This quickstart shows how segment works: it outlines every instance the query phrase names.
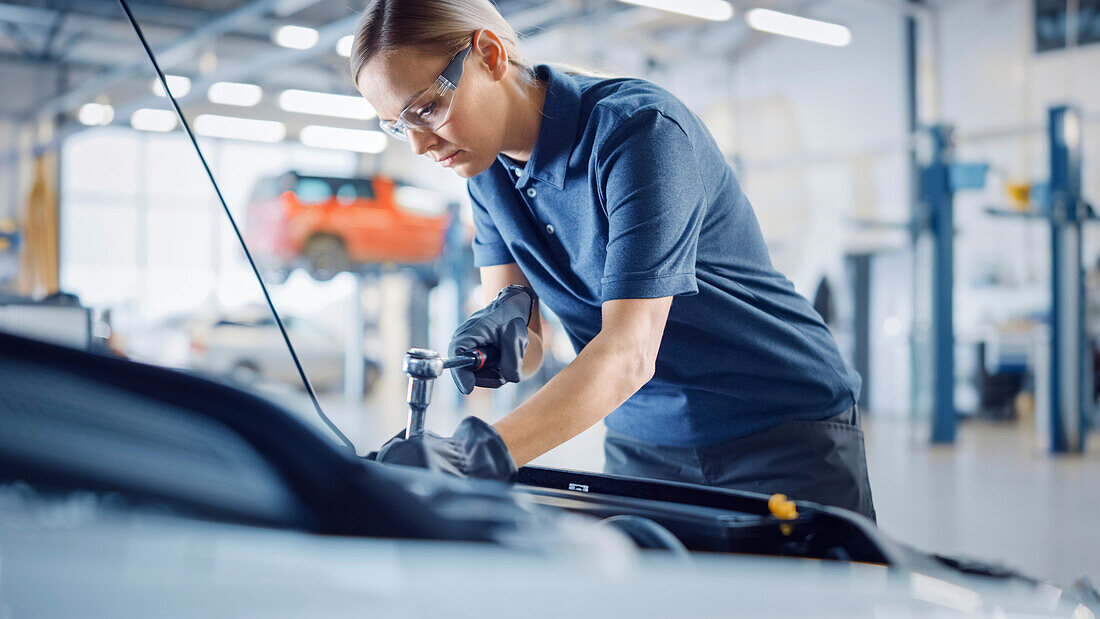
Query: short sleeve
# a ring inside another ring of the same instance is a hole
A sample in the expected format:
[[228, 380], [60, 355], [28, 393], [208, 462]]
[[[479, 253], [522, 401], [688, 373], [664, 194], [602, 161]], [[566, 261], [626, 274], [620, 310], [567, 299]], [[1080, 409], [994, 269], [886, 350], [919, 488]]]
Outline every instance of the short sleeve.
[[515, 261], [483, 203], [478, 200], [468, 186], [468, 192], [470, 196], [475, 230], [473, 245], [474, 263], [476, 267], [485, 267], [513, 263]]
[[676, 121], [660, 112], [647, 110], [628, 118], [608, 136], [600, 150], [599, 173], [608, 221], [608, 239], [602, 286], [602, 299], [656, 298], [698, 293], [695, 270], [698, 240], [707, 205], [706, 197], [690, 138]]

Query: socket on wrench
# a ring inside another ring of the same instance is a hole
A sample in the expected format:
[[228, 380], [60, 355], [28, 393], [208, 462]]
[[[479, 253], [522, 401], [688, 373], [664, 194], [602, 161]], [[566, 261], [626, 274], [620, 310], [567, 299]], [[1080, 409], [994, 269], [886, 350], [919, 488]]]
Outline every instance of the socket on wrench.
[[480, 370], [490, 359], [499, 356], [494, 349], [476, 350], [445, 359], [433, 350], [421, 348], [411, 348], [406, 353], [403, 363], [403, 370], [409, 378], [407, 397], [409, 408], [408, 419], [405, 434], [405, 439], [423, 433], [427, 408], [431, 401], [435, 381], [445, 369], [473, 366]]

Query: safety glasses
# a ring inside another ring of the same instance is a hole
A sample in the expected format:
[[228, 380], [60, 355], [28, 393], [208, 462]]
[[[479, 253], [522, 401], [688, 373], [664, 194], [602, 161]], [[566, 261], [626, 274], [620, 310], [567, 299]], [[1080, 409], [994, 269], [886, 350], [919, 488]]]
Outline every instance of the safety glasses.
[[464, 68], [464, 61], [471, 49], [472, 43], [457, 53], [432, 85], [414, 95], [411, 101], [400, 114], [396, 120], [390, 121], [380, 120], [379, 124], [386, 133], [400, 140], [409, 141], [408, 132], [411, 129], [435, 131], [448, 120], [454, 95]]

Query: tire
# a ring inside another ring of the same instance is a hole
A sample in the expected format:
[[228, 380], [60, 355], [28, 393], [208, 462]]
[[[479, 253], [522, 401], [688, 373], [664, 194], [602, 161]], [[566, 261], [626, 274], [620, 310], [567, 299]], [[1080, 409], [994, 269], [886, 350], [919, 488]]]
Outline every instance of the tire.
[[257, 363], [248, 359], [243, 359], [237, 361], [230, 370], [229, 375], [234, 382], [245, 385], [254, 385], [260, 381], [262, 374]]
[[265, 282], [274, 285], [280, 285], [284, 283], [289, 279], [292, 269], [288, 268], [277, 268], [263, 271], [262, 275]]
[[303, 256], [311, 277], [318, 281], [330, 281], [340, 272], [348, 269], [349, 265], [346, 250], [341, 239], [331, 235], [319, 235], [311, 238], [307, 243], [303, 251]]

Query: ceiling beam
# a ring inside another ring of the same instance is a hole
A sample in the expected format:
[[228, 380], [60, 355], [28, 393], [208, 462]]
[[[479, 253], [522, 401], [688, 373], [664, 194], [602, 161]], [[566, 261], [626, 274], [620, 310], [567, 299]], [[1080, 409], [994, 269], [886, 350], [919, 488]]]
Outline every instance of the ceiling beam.
[[[218, 81], [244, 81], [284, 67], [299, 64], [333, 52], [336, 41], [354, 31], [360, 15], [352, 14], [319, 29], [319, 41], [313, 48], [306, 50], [274, 48], [270, 51], [253, 55], [242, 61], [224, 66], [193, 81], [190, 94], [180, 99], [181, 104], [203, 96], [210, 85]], [[154, 52], [162, 69], [193, 56], [199, 43], [208, 41], [221, 34], [235, 30], [237, 25], [251, 19], [258, 19], [276, 10], [275, 5], [285, 8], [287, 2], [308, 3], [310, 0], [257, 0], [180, 38], [161, 51]], [[149, 60], [143, 56], [141, 60], [89, 79], [73, 90], [44, 102], [32, 114], [19, 118], [20, 122], [32, 121], [46, 114], [70, 110], [102, 93], [109, 87], [126, 80], [150, 73]], [[509, 12], [507, 16], [533, 29], [547, 19], [553, 21], [562, 17], [562, 6], [550, 11], [538, 6], [532, 9]], [[134, 111], [143, 107], [164, 107], [164, 98], [147, 96], [115, 107], [115, 123], [124, 123]], [[88, 128], [74, 121], [58, 128], [49, 142], [35, 145], [33, 149], [36, 154], [56, 149], [68, 137]], [[21, 154], [13, 149], [0, 158], [0, 167], [14, 164]], [[565, 5], [565, 12], [580, 10], [584, 3], [577, 0], [570, 0]]]
[[52, 25], [56, 11], [48, 9], [8, 4], [0, 4], [0, 22], [35, 25], [43, 27], [48, 27]]
[[[264, 17], [285, 0], [256, 0], [202, 25], [155, 52], [159, 63], [166, 69], [195, 56], [201, 45], [222, 35], [231, 32], [252, 21]], [[101, 94], [117, 83], [146, 75], [149, 70], [148, 61], [143, 57], [128, 65], [119, 66], [86, 80], [74, 88], [62, 94], [43, 101], [34, 106], [25, 119], [29, 121], [67, 111]]]

